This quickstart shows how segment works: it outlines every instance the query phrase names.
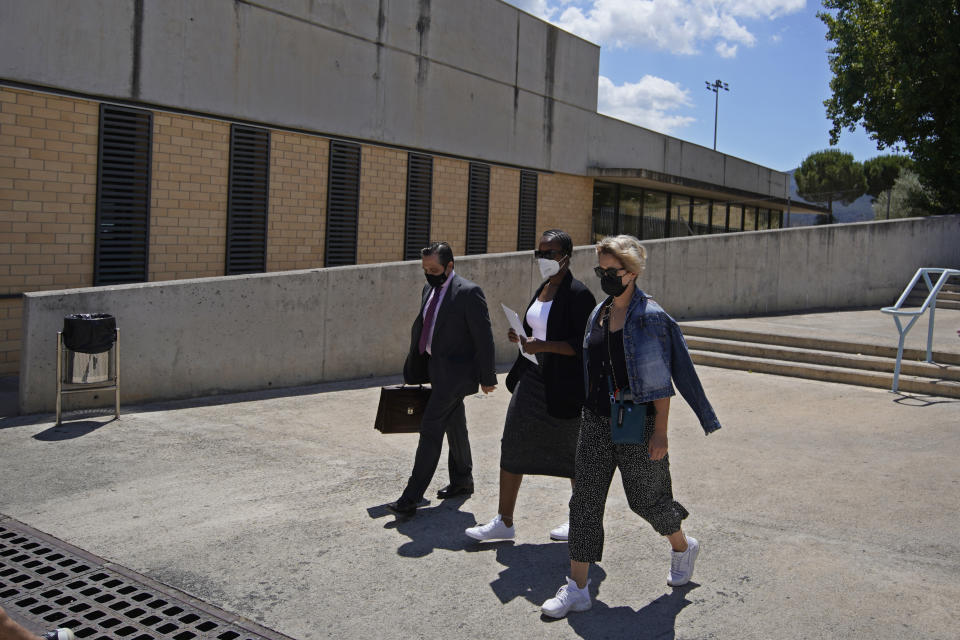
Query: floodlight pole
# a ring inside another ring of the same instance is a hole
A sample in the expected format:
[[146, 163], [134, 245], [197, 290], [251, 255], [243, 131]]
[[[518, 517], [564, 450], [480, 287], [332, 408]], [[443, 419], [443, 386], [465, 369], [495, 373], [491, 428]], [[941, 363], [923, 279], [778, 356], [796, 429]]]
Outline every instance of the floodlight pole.
[[718, 108], [719, 91], [721, 90], [729, 91], [729, 84], [718, 79], [713, 83], [705, 81], [707, 90], [715, 93], [715, 122], [714, 131], [713, 150], [716, 150], [717, 132]]

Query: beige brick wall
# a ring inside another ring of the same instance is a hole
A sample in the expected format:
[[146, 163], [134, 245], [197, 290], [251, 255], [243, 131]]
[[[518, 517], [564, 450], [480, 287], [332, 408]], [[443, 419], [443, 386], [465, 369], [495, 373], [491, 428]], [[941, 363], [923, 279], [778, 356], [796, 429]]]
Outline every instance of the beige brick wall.
[[19, 367], [21, 340], [22, 299], [0, 299], [0, 376], [17, 374]]
[[268, 223], [267, 271], [276, 271], [322, 267], [324, 263], [327, 182], [328, 178], [329, 142], [326, 138], [274, 131], [271, 135], [270, 209]]
[[229, 157], [229, 125], [218, 121], [155, 112], [153, 120], [153, 145], [149, 277], [151, 281], [224, 275], [225, 270], [226, 218]]
[[469, 162], [460, 160], [435, 156], [433, 166], [433, 185], [430, 241], [445, 241], [450, 244], [455, 256], [464, 255], [466, 246], [466, 219], [469, 175]]
[[[99, 103], [0, 87], [0, 294], [92, 285], [94, 247]], [[224, 274], [230, 124], [210, 119], [154, 113], [149, 279], [153, 281]], [[324, 256], [329, 141], [321, 137], [273, 131], [271, 146], [270, 212], [268, 218], [267, 271], [322, 267]], [[364, 144], [362, 154], [358, 233], [358, 264], [402, 259], [405, 216], [407, 152]], [[563, 174], [542, 174], [538, 183], [537, 230], [557, 227], [569, 231], [578, 245], [590, 242], [593, 179]], [[438, 157], [434, 159], [431, 240], [447, 240], [457, 256], [465, 252], [469, 161]], [[491, 172], [488, 252], [516, 250], [520, 170], [493, 166]], [[18, 371], [21, 300], [0, 298], [0, 375]]]
[[[98, 104], [93, 102], [0, 87], [0, 292], [5, 294], [91, 285], [93, 268], [97, 158]], [[0, 374], [17, 373], [19, 363], [21, 299], [2, 299], [0, 303]]]
[[97, 159], [98, 107], [96, 103], [4, 88], [0, 88], [0, 293], [16, 293], [35, 290], [84, 286], [92, 285]]
[[575, 246], [591, 244], [593, 193], [593, 179], [589, 177], [577, 176], [566, 174], [541, 174], [538, 180], [537, 233], [553, 228], [562, 229], [571, 235]]
[[364, 145], [361, 152], [361, 170], [358, 227], [357, 263], [362, 264], [403, 260], [406, 190], [407, 152], [398, 150]]
[[515, 251], [517, 247], [517, 242], [519, 207], [520, 170], [491, 166], [490, 185], [487, 252], [492, 253]]

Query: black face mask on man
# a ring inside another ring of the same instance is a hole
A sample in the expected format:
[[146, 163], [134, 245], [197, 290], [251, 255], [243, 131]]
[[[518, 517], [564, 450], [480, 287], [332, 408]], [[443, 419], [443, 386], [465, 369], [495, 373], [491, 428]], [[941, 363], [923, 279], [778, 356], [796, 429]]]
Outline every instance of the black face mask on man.
[[441, 287], [447, 281], [448, 275], [445, 270], [442, 274], [433, 274], [425, 273], [425, 277], [427, 282], [431, 287], [436, 288]]

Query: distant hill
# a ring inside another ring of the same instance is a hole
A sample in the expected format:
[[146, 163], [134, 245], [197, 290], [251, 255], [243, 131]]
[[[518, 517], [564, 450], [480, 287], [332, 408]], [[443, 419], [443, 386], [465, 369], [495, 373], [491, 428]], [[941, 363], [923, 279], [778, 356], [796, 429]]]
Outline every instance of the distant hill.
[[[874, 220], [870, 195], [863, 195], [848, 206], [838, 202], [834, 202], [834, 215], [836, 222], [856, 222]], [[815, 224], [816, 215], [808, 214], [791, 214], [791, 226], [806, 226]], [[786, 172], [790, 175], [791, 183], [791, 199], [803, 202], [809, 202], [797, 196], [797, 185], [793, 175], [797, 169]]]

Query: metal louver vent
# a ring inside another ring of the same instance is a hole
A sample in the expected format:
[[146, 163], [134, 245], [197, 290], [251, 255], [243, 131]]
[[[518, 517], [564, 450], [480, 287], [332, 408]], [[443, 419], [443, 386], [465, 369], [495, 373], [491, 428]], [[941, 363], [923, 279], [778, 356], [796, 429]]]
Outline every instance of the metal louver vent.
[[229, 275], [262, 272], [266, 271], [266, 249], [269, 179], [270, 134], [268, 130], [236, 125], [231, 125], [230, 168], [228, 195], [226, 257], [225, 273]]
[[147, 280], [148, 266], [151, 165], [152, 115], [146, 111], [103, 104], [100, 109], [94, 272], [94, 285], [105, 285], [143, 282]]
[[429, 244], [430, 228], [431, 222], [433, 157], [409, 152], [408, 157], [406, 213], [404, 248], [404, 260], [418, 259], [420, 255], [420, 250]]
[[361, 148], [358, 144], [339, 141], [331, 141], [330, 147], [327, 220], [325, 257], [325, 266], [356, 265], [358, 211], [359, 197]]
[[490, 168], [486, 165], [471, 163], [469, 169], [467, 222], [466, 255], [486, 253], [487, 245], [489, 202]]
[[530, 171], [521, 171], [520, 182], [517, 251], [536, 249], [536, 219], [537, 197], [538, 177], [537, 173]]

